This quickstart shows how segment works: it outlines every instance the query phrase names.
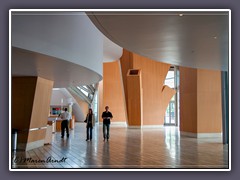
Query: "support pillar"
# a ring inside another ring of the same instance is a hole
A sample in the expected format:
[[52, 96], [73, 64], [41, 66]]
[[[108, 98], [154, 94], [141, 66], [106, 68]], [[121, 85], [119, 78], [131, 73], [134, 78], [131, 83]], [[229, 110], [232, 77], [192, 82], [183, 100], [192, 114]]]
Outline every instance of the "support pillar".
[[142, 112], [143, 112], [142, 109], [143, 109], [142, 104], [142, 88], [141, 75], [141, 71], [137, 69], [131, 69], [128, 71], [127, 78], [127, 87], [128, 101], [127, 99], [128, 104], [127, 109], [128, 107], [128, 126], [131, 127], [141, 127], [143, 123], [142, 122], [142, 117], [143, 119]]
[[47, 80], [40, 77], [12, 77], [12, 129], [17, 129], [18, 133], [17, 138], [17, 150], [22, 150], [27, 151], [31, 149], [43, 146], [45, 137], [49, 111], [50, 105], [51, 96], [53, 85], [53, 81]]
[[228, 77], [228, 72], [221, 71], [222, 89], [222, 122], [223, 140], [223, 144], [228, 144], [229, 142], [229, 97], [229, 93], [228, 86], [229, 88]]
[[187, 134], [191, 136], [198, 137], [221, 137], [222, 129], [222, 111], [221, 88], [221, 72], [219, 71], [208, 70], [196, 69], [180, 67], [180, 128], [181, 134]]

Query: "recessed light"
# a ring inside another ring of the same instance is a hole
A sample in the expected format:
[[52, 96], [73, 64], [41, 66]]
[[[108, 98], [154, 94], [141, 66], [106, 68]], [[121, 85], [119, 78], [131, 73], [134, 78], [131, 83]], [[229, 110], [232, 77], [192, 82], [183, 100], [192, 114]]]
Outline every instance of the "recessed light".
[[184, 16], [182, 15], [184, 14], [179, 14], [180, 17]]
[[217, 39], [217, 36], [212, 37], [215, 39]]

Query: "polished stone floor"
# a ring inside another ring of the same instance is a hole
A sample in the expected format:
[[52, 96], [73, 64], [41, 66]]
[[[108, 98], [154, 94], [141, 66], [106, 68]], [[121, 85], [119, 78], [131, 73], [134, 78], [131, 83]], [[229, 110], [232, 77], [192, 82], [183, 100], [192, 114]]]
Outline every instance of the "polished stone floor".
[[12, 152], [12, 168], [23, 169], [63, 168], [92, 169], [92, 170], [97, 169], [123, 169], [128, 170], [141, 168], [158, 170], [171, 169], [220, 169], [224, 170], [229, 168], [228, 163], [228, 145], [223, 145], [221, 142], [221, 138], [202, 138], [198, 139], [184, 136], [180, 136], [179, 131], [177, 127], [163, 127], [136, 129], [132, 129], [118, 125], [111, 125], [110, 132], [110, 140], [107, 142], [103, 142], [102, 131], [102, 126], [97, 124], [93, 131], [93, 137], [92, 141], [86, 141], [85, 124], [81, 123], [76, 123], [75, 129], [71, 130], [70, 137], [68, 138], [61, 139], [59, 132], [53, 134], [52, 143], [48, 145], [25, 152], [18, 151], [16, 152]]

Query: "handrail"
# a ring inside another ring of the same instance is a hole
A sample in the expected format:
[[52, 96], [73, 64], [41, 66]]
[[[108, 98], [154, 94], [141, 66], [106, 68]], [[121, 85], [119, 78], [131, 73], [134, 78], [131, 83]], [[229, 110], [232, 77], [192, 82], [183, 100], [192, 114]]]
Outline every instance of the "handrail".
[[43, 126], [43, 127], [34, 128], [26, 129], [19, 129], [13, 128], [16, 132], [20, 133], [34, 131], [43, 129], [47, 129], [47, 126]]

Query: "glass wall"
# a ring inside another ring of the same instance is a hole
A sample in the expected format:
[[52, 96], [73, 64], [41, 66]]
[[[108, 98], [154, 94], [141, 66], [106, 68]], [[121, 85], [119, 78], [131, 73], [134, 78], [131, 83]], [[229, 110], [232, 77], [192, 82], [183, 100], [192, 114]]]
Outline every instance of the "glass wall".
[[166, 77], [164, 85], [166, 85], [175, 90], [176, 90], [176, 94], [174, 95], [170, 101], [165, 113], [164, 124], [165, 125], [173, 125], [177, 126], [179, 123], [179, 72], [178, 67], [174, 66], [171, 66]]
[[95, 91], [95, 94], [93, 99], [92, 106], [93, 111], [96, 124], [98, 121], [98, 91]]

